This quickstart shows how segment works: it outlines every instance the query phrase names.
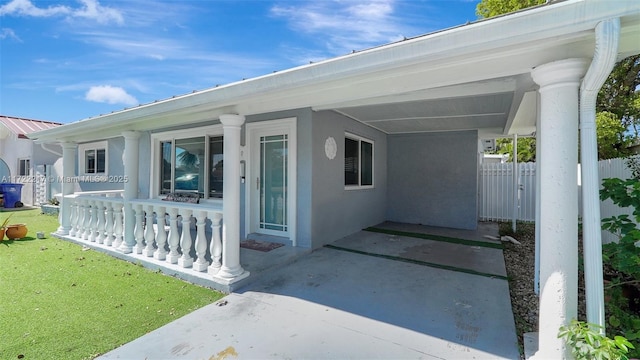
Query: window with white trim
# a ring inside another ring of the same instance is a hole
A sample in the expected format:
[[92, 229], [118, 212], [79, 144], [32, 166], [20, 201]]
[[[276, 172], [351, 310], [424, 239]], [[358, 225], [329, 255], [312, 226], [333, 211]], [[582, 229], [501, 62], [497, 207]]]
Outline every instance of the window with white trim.
[[18, 175], [21, 176], [29, 176], [30, 174], [30, 159], [26, 158], [22, 159], [18, 159]]
[[158, 166], [157, 177], [155, 187], [157, 196], [177, 192], [197, 193], [202, 198], [218, 199], [223, 197], [223, 138], [221, 134], [210, 130], [210, 134], [202, 135], [207, 132], [205, 128], [198, 130], [186, 130], [169, 133], [156, 134], [154, 137], [157, 150], [154, 163]]
[[99, 142], [78, 145], [79, 159], [79, 173], [82, 175], [106, 175], [108, 172], [108, 162], [107, 141], [103, 141]]
[[349, 189], [356, 188], [368, 188], [373, 187], [373, 154], [374, 146], [372, 141], [358, 136], [346, 133], [345, 136], [345, 156], [344, 160], [345, 188]]

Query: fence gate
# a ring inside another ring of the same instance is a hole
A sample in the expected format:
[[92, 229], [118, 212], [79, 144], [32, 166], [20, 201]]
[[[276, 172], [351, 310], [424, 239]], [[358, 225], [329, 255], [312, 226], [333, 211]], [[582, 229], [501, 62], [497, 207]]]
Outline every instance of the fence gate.
[[[513, 163], [486, 163], [480, 165], [479, 184], [479, 196], [480, 212], [479, 216], [481, 221], [508, 221], [513, 219], [514, 203], [514, 178]], [[518, 182], [518, 208], [517, 219], [524, 221], [535, 221], [535, 179], [536, 163], [518, 163], [516, 174]]]

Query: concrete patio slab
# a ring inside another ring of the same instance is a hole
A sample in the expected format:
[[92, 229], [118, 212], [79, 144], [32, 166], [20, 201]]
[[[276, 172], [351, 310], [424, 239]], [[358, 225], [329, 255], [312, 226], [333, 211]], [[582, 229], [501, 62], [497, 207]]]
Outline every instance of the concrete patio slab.
[[362, 231], [341, 239], [331, 244], [341, 248], [376, 254], [392, 256], [428, 263], [470, 270], [488, 275], [496, 275], [500, 277], [507, 277], [502, 249], [466, 245], [391, 234]]
[[323, 248], [300, 258], [295, 262], [264, 275], [259, 281], [224, 298], [221, 303], [207, 306], [102, 356], [101, 359], [261, 359], [268, 358], [415, 359], [519, 359], [519, 354], [507, 281], [338, 250]]
[[499, 233], [499, 225], [494, 222], [479, 222], [475, 230], [456, 229], [450, 228], [439, 227], [417, 224], [410, 224], [387, 221], [375, 226], [377, 228], [392, 230], [418, 233], [450, 237], [469, 240], [480, 241], [491, 243], [500, 243], [500, 240], [492, 240], [484, 236], [490, 236], [497, 237]]

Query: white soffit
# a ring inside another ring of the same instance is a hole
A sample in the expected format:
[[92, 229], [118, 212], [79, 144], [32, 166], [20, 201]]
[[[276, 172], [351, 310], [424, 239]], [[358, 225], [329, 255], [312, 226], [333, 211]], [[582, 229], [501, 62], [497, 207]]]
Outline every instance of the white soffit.
[[477, 95], [472, 96], [383, 104], [337, 109], [339, 113], [369, 125], [387, 133], [394, 133], [463, 130], [490, 127], [496, 127], [503, 126], [506, 122], [513, 97], [512, 91], [504, 93]]
[[512, 125], [508, 131], [508, 135], [530, 135], [536, 131], [537, 105], [537, 91], [531, 91], [524, 94], [524, 95], [513, 120]]

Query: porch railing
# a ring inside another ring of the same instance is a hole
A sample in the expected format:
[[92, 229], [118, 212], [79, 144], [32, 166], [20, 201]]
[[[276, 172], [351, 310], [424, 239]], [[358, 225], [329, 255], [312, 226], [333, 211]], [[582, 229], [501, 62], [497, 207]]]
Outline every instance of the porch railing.
[[[64, 197], [70, 201], [70, 230], [68, 236], [90, 242], [94, 242], [121, 251], [125, 248], [133, 249], [134, 253], [200, 272], [207, 272], [213, 275], [217, 273], [221, 266], [222, 252], [221, 225], [223, 213], [221, 206], [183, 203], [150, 199], [146, 200], [140, 199], [126, 201], [121, 197], [122, 191], [76, 193]], [[129, 209], [133, 210], [135, 223], [133, 234], [125, 234], [124, 213]]]

